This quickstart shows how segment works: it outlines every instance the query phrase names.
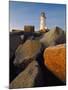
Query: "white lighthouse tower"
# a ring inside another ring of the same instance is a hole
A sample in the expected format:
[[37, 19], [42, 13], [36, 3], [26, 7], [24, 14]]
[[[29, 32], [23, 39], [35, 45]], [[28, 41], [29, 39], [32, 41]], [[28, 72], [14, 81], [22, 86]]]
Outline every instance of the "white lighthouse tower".
[[46, 32], [47, 27], [46, 26], [46, 17], [44, 12], [41, 12], [40, 21], [40, 31], [42, 32]]

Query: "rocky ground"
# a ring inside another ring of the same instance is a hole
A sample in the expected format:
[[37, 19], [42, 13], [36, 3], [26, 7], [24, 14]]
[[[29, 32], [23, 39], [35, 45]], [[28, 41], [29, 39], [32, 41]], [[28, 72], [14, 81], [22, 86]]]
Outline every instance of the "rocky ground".
[[24, 32], [11, 32], [10, 35], [10, 59], [9, 64], [10, 62], [9, 68], [10, 66], [10, 76], [9, 74], [10, 78], [9, 83], [9, 88], [22, 88], [35, 87], [52, 86], [61, 85], [65, 85], [66, 83], [66, 74], [65, 76], [66, 72], [65, 68], [66, 66], [66, 51], [65, 53], [66, 48], [65, 45], [66, 41], [66, 37], [65, 33], [61, 28], [57, 27], [56, 27], [52, 29], [45, 33], [44, 31], [44, 33], [38, 32], [28, 32], [30, 33]]

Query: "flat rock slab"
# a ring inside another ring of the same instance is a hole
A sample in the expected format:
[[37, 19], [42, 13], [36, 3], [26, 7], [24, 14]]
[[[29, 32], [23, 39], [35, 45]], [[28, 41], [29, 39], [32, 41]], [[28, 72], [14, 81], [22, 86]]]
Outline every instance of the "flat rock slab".
[[57, 76], [57, 77], [63, 81], [66, 81], [66, 51], [65, 44], [62, 44], [58, 45], [49, 47], [44, 50], [44, 56], [43, 54], [44, 58], [44, 63], [47, 68], [51, 71], [53, 71], [51, 72]]
[[36, 60], [32, 60], [32, 62], [28, 65], [26, 69], [19, 74], [11, 83], [9, 87], [10, 88], [14, 89], [17, 88], [26, 88], [33, 87], [34, 86], [36, 77], [39, 72], [39, 78], [38, 76], [37, 84], [42, 84], [42, 81], [41, 81], [43, 77], [42, 74], [42, 72]]
[[39, 40], [27, 40], [24, 44], [18, 45], [20, 46], [16, 49], [15, 56], [14, 64], [18, 65], [23, 63], [24, 61], [24, 63], [29, 61], [31, 59], [36, 57], [36, 55], [40, 52], [41, 46], [41, 42], [40, 44]]

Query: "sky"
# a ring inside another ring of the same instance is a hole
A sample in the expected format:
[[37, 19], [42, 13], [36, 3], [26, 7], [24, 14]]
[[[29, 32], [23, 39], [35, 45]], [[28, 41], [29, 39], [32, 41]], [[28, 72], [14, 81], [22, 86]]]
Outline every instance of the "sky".
[[66, 27], [65, 23], [66, 19], [65, 21], [66, 15], [66, 5], [64, 4], [53, 4], [43, 3], [39, 3], [25, 2], [21, 1], [23, 2], [15, 1], [9, 1], [9, 20], [10, 32], [12, 29], [16, 29], [23, 30], [24, 29], [24, 25], [34, 25], [35, 26], [35, 30], [38, 31], [40, 26], [40, 16], [41, 12], [45, 12], [46, 18], [45, 23], [46, 21], [46, 25], [49, 29], [57, 26], [63, 29], [64, 31], [65, 29], [65, 25]]

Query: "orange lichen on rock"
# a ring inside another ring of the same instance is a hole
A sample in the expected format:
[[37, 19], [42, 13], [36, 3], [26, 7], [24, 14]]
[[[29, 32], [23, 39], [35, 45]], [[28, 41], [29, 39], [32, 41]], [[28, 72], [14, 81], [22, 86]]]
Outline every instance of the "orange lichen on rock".
[[62, 44], [58, 45], [49, 47], [44, 50], [44, 63], [47, 68], [51, 71], [52, 71], [53, 74], [57, 76], [57, 77], [63, 81], [67, 80], [66, 79], [66, 53], [65, 44]]

